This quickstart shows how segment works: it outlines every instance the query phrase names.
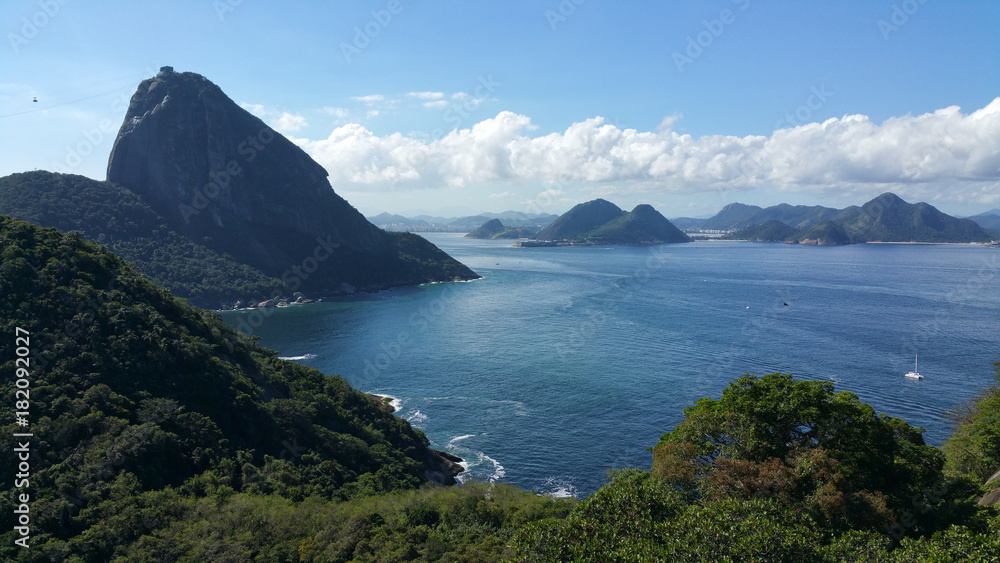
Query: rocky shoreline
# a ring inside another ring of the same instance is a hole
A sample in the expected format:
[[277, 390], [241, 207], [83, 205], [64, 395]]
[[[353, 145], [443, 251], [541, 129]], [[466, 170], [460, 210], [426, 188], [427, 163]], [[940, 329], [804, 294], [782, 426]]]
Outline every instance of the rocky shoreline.
[[[424, 478], [440, 486], [451, 486], [457, 484], [456, 477], [466, 470], [461, 464], [464, 460], [459, 457], [444, 451], [428, 448], [428, 454], [423, 463]], [[393, 397], [371, 393], [367, 395], [389, 412], [395, 413], [396, 409], [391, 403]]]

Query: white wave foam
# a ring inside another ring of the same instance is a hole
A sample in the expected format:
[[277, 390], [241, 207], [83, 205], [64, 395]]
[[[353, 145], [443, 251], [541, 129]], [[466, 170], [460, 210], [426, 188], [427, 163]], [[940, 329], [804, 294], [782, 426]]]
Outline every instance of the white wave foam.
[[457, 443], [464, 440], [476, 436], [474, 435], [461, 435], [463, 436], [458, 436], [451, 439], [448, 443], [448, 448], [455, 448]]
[[312, 359], [316, 358], [318, 356], [315, 354], [305, 354], [300, 356], [284, 357], [279, 357], [279, 359], [284, 360], [294, 361]]
[[427, 420], [427, 416], [420, 411], [416, 410], [406, 418], [411, 424], [419, 424], [424, 422]]
[[387, 403], [393, 408], [393, 412], [397, 412], [401, 410], [403, 402], [402, 400], [395, 396], [380, 392], [370, 392], [379, 397], [388, 398], [390, 401]]
[[494, 473], [486, 478], [491, 484], [501, 479], [505, 476], [505, 468], [498, 462], [494, 459], [484, 454], [480, 454], [483, 460], [493, 463]]
[[578, 490], [576, 486], [572, 483], [570, 479], [552, 477], [548, 479], [542, 489], [547, 491], [542, 494], [551, 498], [577, 498]]

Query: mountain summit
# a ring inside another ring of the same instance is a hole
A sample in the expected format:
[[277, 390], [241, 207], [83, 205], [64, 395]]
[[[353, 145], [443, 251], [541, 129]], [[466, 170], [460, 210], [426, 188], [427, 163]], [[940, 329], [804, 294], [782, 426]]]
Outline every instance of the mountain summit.
[[554, 221], [535, 238], [539, 241], [571, 241], [588, 244], [637, 245], [679, 242], [688, 242], [692, 240], [651, 206], [646, 204], [637, 205], [631, 212], [625, 212], [614, 204], [602, 199], [596, 199], [575, 206]]
[[281, 279], [294, 290], [332, 294], [430, 282], [473, 279], [479, 276], [424, 239], [408, 233], [388, 233], [374, 226], [332, 189], [325, 170], [297, 146], [231, 100], [220, 88], [201, 75], [165, 67], [154, 77], [141, 82], [131, 101], [108, 162], [108, 180], [134, 191], [166, 220], [170, 228], [208, 247]]

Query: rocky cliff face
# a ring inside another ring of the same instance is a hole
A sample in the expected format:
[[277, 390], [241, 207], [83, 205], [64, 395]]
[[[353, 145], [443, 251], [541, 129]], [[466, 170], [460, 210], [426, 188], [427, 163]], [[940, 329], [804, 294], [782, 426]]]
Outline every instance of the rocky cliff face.
[[164, 67], [158, 75], [142, 82], [132, 98], [108, 163], [108, 179], [137, 193], [178, 232], [217, 251], [224, 252], [303, 291], [328, 294], [427, 282], [476, 278], [476, 274], [417, 235], [386, 233], [373, 225], [331, 189], [325, 170], [302, 150], [227, 97], [218, 86], [196, 73], [176, 73], [169, 67]]

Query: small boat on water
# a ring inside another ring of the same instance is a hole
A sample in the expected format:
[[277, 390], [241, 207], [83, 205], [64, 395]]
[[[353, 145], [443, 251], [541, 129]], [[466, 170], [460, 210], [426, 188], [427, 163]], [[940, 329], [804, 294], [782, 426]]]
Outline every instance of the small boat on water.
[[905, 374], [905, 377], [910, 379], [921, 380], [923, 379], [923, 376], [919, 373], [917, 365], [917, 357], [915, 354], [915, 366], [913, 371]]

